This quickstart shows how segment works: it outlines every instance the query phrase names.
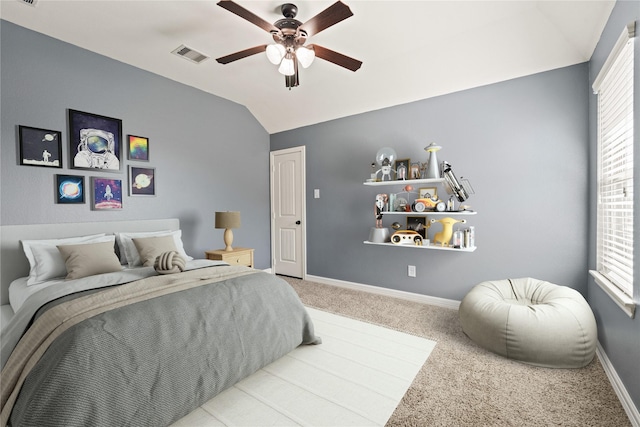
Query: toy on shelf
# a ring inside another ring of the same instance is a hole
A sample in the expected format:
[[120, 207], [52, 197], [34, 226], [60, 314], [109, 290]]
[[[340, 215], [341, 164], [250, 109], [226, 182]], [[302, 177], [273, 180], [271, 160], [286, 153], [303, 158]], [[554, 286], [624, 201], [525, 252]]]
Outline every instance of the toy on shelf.
[[440, 246], [450, 246], [450, 242], [453, 234], [453, 225], [457, 223], [466, 223], [466, 219], [459, 220], [448, 217], [436, 220], [434, 219], [429, 220], [431, 224], [438, 222], [442, 224], [443, 228], [440, 232], [436, 233], [433, 238], [433, 244], [435, 245], [440, 244]]
[[440, 177], [439, 165], [438, 162], [436, 152], [443, 148], [434, 142], [424, 148], [429, 154], [428, 164], [426, 169], [426, 173], [424, 178], [431, 179], [439, 179]]
[[382, 213], [387, 205], [388, 201], [388, 194], [377, 194], [374, 206], [374, 211], [376, 222], [376, 228], [382, 228], [382, 220], [383, 216]]
[[376, 157], [376, 161], [380, 168], [379, 170], [375, 172], [375, 176], [377, 179], [377, 174], [381, 172], [381, 181], [392, 181], [391, 172], [397, 172], [393, 169], [393, 165], [397, 157], [396, 151], [389, 147], [383, 147], [377, 152]]

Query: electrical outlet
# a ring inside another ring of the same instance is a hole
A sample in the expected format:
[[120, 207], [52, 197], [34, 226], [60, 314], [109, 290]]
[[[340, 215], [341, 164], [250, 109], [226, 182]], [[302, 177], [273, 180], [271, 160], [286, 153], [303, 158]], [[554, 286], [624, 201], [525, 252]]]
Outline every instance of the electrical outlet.
[[412, 265], [408, 265], [408, 276], [411, 277], [416, 277], [416, 266]]
[[320, 197], [320, 190], [318, 189], [314, 189], [314, 197], [315, 199], [319, 199]]

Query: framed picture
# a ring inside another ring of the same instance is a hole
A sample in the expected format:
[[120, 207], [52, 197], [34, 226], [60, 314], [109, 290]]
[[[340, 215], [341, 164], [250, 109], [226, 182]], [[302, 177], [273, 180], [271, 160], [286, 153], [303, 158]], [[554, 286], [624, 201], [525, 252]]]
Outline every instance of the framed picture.
[[396, 174], [396, 180], [404, 180], [409, 179], [409, 177], [410, 159], [399, 159], [401, 160], [396, 160], [395, 164]]
[[115, 210], [122, 209], [122, 180], [116, 179], [91, 177], [92, 206], [92, 210]]
[[418, 193], [418, 198], [436, 198], [437, 200], [437, 188], [435, 187], [422, 187], [424, 188], [419, 188]]
[[130, 135], [128, 135], [128, 160], [145, 161], [149, 161], [149, 139], [145, 137]]
[[20, 165], [36, 166], [62, 168], [62, 149], [61, 132], [57, 131], [37, 128], [24, 126], [19, 125], [19, 137]]
[[427, 239], [427, 217], [425, 216], [413, 217], [415, 216], [407, 216], [407, 230], [412, 230], [417, 232], [421, 235], [423, 239]]
[[129, 196], [155, 196], [155, 168], [129, 166]]
[[85, 183], [84, 176], [69, 175], [57, 174], [55, 177], [55, 185], [56, 203], [61, 204], [85, 204]]
[[98, 169], [102, 171], [113, 172], [120, 171], [121, 158], [122, 120], [69, 109], [68, 113], [69, 129], [69, 145], [71, 168], [82, 169]]

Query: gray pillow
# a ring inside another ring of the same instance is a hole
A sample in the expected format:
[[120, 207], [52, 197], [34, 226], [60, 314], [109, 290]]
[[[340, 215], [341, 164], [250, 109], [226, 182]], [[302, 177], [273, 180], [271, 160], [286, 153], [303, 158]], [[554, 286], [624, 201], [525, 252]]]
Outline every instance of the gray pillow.
[[66, 245], [58, 245], [57, 247], [65, 263], [67, 274], [66, 279], [70, 280], [104, 273], [108, 273], [122, 270], [122, 266], [114, 250], [114, 241], [82, 244]]
[[163, 236], [159, 236], [143, 238], [136, 238], [132, 239], [138, 251], [142, 265], [148, 267], [154, 265], [156, 258], [164, 252], [177, 251], [174, 238], [170, 235]]

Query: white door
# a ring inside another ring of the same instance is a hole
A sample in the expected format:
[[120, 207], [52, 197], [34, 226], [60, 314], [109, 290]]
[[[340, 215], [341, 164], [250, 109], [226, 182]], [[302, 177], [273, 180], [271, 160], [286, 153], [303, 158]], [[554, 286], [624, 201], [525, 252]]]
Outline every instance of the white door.
[[305, 146], [270, 152], [271, 188], [271, 230], [272, 252], [272, 266], [274, 273], [300, 278], [304, 278], [306, 269], [306, 246], [305, 238], [306, 234], [305, 219]]

